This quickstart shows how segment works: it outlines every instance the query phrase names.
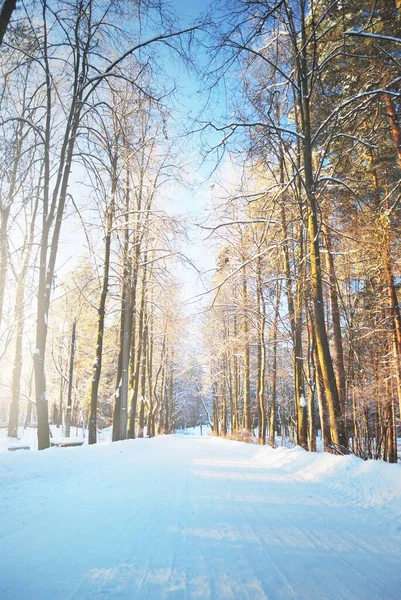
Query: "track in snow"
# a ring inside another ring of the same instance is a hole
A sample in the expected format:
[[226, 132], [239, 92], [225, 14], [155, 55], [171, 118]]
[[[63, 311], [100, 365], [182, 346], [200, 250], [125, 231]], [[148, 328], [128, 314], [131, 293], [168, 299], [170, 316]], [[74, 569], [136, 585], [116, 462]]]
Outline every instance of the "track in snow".
[[75, 600], [92, 599], [157, 600], [161, 599], [238, 600], [399, 600], [401, 596], [401, 531], [380, 526], [375, 511], [347, 502], [317, 483], [294, 480], [288, 473], [258, 460], [259, 447], [205, 437], [167, 436], [146, 440], [136, 440], [101, 446], [72, 449], [58, 449], [6, 458], [12, 466], [0, 482], [0, 599], [5, 600]]

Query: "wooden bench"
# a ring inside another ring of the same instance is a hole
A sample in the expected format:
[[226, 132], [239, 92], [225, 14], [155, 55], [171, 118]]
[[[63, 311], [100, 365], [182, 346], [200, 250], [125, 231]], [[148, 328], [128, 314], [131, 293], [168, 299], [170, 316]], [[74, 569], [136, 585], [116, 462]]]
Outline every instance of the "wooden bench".
[[13, 445], [8, 447], [8, 451], [26, 450], [30, 450], [30, 445]]
[[85, 443], [84, 442], [83, 440], [70, 440], [72, 441], [65, 440], [55, 441], [51, 440], [51, 446], [54, 447], [74, 447], [81, 446]]

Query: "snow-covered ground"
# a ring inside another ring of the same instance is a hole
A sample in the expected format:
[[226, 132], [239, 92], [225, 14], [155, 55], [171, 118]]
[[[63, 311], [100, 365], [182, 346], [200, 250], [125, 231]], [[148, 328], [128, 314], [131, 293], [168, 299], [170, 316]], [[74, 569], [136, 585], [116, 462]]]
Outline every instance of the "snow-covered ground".
[[[7, 428], [3, 426], [0, 430], [0, 452], [6, 451], [10, 448], [23, 445], [28, 446], [30, 450], [37, 450], [38, 446], [37, 431], [37, 427], [30, 427], [26, 428], [22, 427], [18, 427], [18, 439], [11, 438], [7, 437]], [[65, 434], [64, 429], [58, 428], [54, 425], [50, 425], [51, 436], [51, 442], [59, 443], [60, 442], [81, 442], [87, 445], [88, 435], [88, 431], [81, 428], [71, 427], [69, 438], [65, 438]], [[98, 432], [98, 442], [103, 443], [111, 441], [112, 435], [112, 426]]]
[[55, 448], [41, 452], [5, 452], [0, 455], [0, 598], [4, 600], [158, 599], [311, 600], [399, 600], [401, 596], [401, 466], [323, 454], [309, 454], [298, 448], [277, 450], [205, 436], [176, 435], [75, 448]]

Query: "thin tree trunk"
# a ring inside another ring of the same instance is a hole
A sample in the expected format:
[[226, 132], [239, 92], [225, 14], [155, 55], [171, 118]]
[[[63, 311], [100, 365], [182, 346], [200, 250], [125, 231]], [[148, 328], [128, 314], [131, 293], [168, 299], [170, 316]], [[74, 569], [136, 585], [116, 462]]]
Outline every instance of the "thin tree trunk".
[[[153, 350], [154, 346], [153, 331], [153, 314], [151, 314], [150, 317], [149, 335], [148, 344], [147, 362], [148, 386], [148, 399], [149, 407], [148, 414], [148, 418], [147, 437], [154, 437], [155, 433], [154, 412], [155, 409], [153, 395], [153, 388], [152, 384], [153, 374]], [[151, 302], [153, 306], [153, 289], [152, 291], [152, 297]]]
[[142, 362], [141, 369], [140, 397], [140, 406], [138, 428], [138, 438], [143, 438], [144, 434], [145, 418], [146, 389], [146, 372], [147, 352], [148, 332], [147, 317], [145, 314], [145, 324], [143, 334]]
[[66, 414], [65, 437], [70, 438], [70, 432], [72, 412], [72, 388], [73, 384], [74, 362], [75, 353], [76, 335], [76, 321], [74, 320], [72, 328], [70, 350], [69, 370], [68, 389], [67, 403]]
[[265, 334], [266, 316], [266, 310], [265, 301], [263, 295], [263, 291], [261, 269], [261, 257], [259, 256], [257, 260], [257, 308], [259, 316], [258, 347], [257, 345], [257, 396], [259, 419], [259, 426], [258, 443], [262, 445], [266, 445], [266, 418], [265, 395], [266, 360]]
[[239, 395], [240, 391], [239, 378], [238, 355], [237, 356], [238, 348], [237, 344], [238, 334], [238, 329], [237, 316], [238, 315], [234, 314], [233, 321], [235, 346], [234, 346], [233, 369], [234, 386], [233, 397], [233, 409], [234, 413], [233, 418], [233, 431], [235, 432], [239, 430]]
[[251, 416], [250, 405], [251, 401], [250, 386], [250, 364], [249, 331], [247, 309], [247, 289], [246, 270], [244, 266], [242, 276], [242, 292], [243, 314], [242, 326], [243, 342], [244, 373], [243, 371], [244, 381], [244, 388], [243, 425], [246, 432], [251, 432]]
[[221, 435], [220, 434], [219, 419], [219, 408], [218, 395], [217, 393], [218, 389], [217, 384], [214, 384], [213, 389], [213, 434], [217, 436]]
[[[304, 400], [305, 396], [304, 387], [303, 360], [302, 337], [302, 283], [303, 243], [302, 228], [299, 232], [298, 269], [298, 275], [296, 287], [296, 297], [294, 297], [288, 246], [288, 230], [284, 207], [281, 208], [281, 219], [284, 242], [283, 246], [284, 268], [286, 283], [286, 291], [293, 346], [294, 391], [297, 419], [297, 443], [305, 449], [308, 447], [307, 438], [307, 410]], [[281, 179], [285, 180], [282, 174]]]
[[[23, 132], [23, 124], [21, 123], [18, 127], [16, 134], [15, 149], [13, 164], [10, 176], [10, 183], [5, 206], [1, 208], [0, 243], [0, 324], [2, 323], [4, 299], [4, 295], [6, 287], [6, 283], [8, 262], [8, 238], [7, 231], [10, 212], [16, 191], [17, 176], [22, 154], [22, 146], [24, 137]], [[3, 12], [5, 3], [4, 2], [2, 12]]]
[[136, 346], [132, 345], [135, 350], [135, 359], [131, 361], [131, 393], [129, 413], [128, 432], [128, 438], [132, 439], [135, 438], [135, 425], [139, 390], [140, 378], [140, 370], [142, 354], [145, 311], [146, 288], [147, 272], [146, 264], [147, 260], [147, 252], [145, 252], [144, 265], [144, 269], [142, 277], [141, 304], [140, 305], [138, 327], [138, 340]]
[[308, 413], [308, 447], [311, 452], [316, 452], [316, 437], [315, 414], [315, 400], [316, 380], [316, 376], [314, 360], [314, 348], [313, 335], [311, 335], [311, 328], [308, 323], [308, 381], [307, 391]]
[[279, 281], [277, 278], [276, 287], [276, 297], [273, 327], [272, 347], [273, 351], [272, 370], [272, 382], [271, 401], [269, 423], [269, 445], [275, 449], [276, 410], [277, 398], [277, 348], [278, 332], [279, 312], [281, 292], [281, 286]]
[[38, 207], [38, 191], [37, 189], [36, 199], [32, 214], [31, 223], [25, 250], [22, 268], [18, 278], [15, 305], [16, 340], [12, 382], [11, 402], [8, 429], [8, 437], [18, 437], [19, 405], [21, 377], [23, 360], [22, 349], [22, 343], [25, 321], [24, 317], [25, 297], [25, 289], [26, 277], [28, 270], [35, 230], [35, 224]]
[[104, 256], [103, 279], [98, 311], [97, 338], [96, 349], [89, 394], [90, 400], [90, 406], [88, 428], [88, 443], [92, 444], [96, 443], [97, 437], [97, 417], [98, 395], [102, 364], [103, 349], [104, 327], [106, 312], [106, 305], [109, 282], [110, 254], [111, 250], [112, 231], [115, 208], [115, 201], [116, 181], [115, 176], [117, 157], [114, 158], [113, 165], [113, 178], [111, 192], [111, 199], [107, 210], [106, 219], [106, 230]]
[[227, 434], [227, 370], [226, 372], [227, 366], [227, 362], [225, 358], [223, 360], [223, 367], [221, 375], [221, 396], [222, 400], [221, 405], [221, 435], [226, 436]]

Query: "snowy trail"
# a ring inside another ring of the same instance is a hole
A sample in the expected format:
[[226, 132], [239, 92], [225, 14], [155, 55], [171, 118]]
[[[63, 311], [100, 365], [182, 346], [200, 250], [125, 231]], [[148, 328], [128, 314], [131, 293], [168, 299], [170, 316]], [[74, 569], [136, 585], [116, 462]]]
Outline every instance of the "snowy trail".
[[[386, 501], [392, 512], [388, 515], [378, 501], [370, 507], [356, 489], [343, 497], [336, 478], [348, 477], [351, 483], [356, 471], [367, 464], [353, 458], [313, 457], [299, 450], [274, 450], [207, 437], [168, 436], [85, 448], [55, 449], [40, 453], [4, 453], [0, 458], [0, 599], [5, 600], [158, 599], [309, 600], [399, 600], [401, 596], [401, 526], [396, 518], [401, 512], [401, 493]], [[384, 473], [383, 490], [388, 476], [395, 481], [401, 476], [400, 466], [368, 466], [373, 487], [381, 484], [379, 475]], [[333, 472], [331, 477], [315, 477], [318, 467]]]

